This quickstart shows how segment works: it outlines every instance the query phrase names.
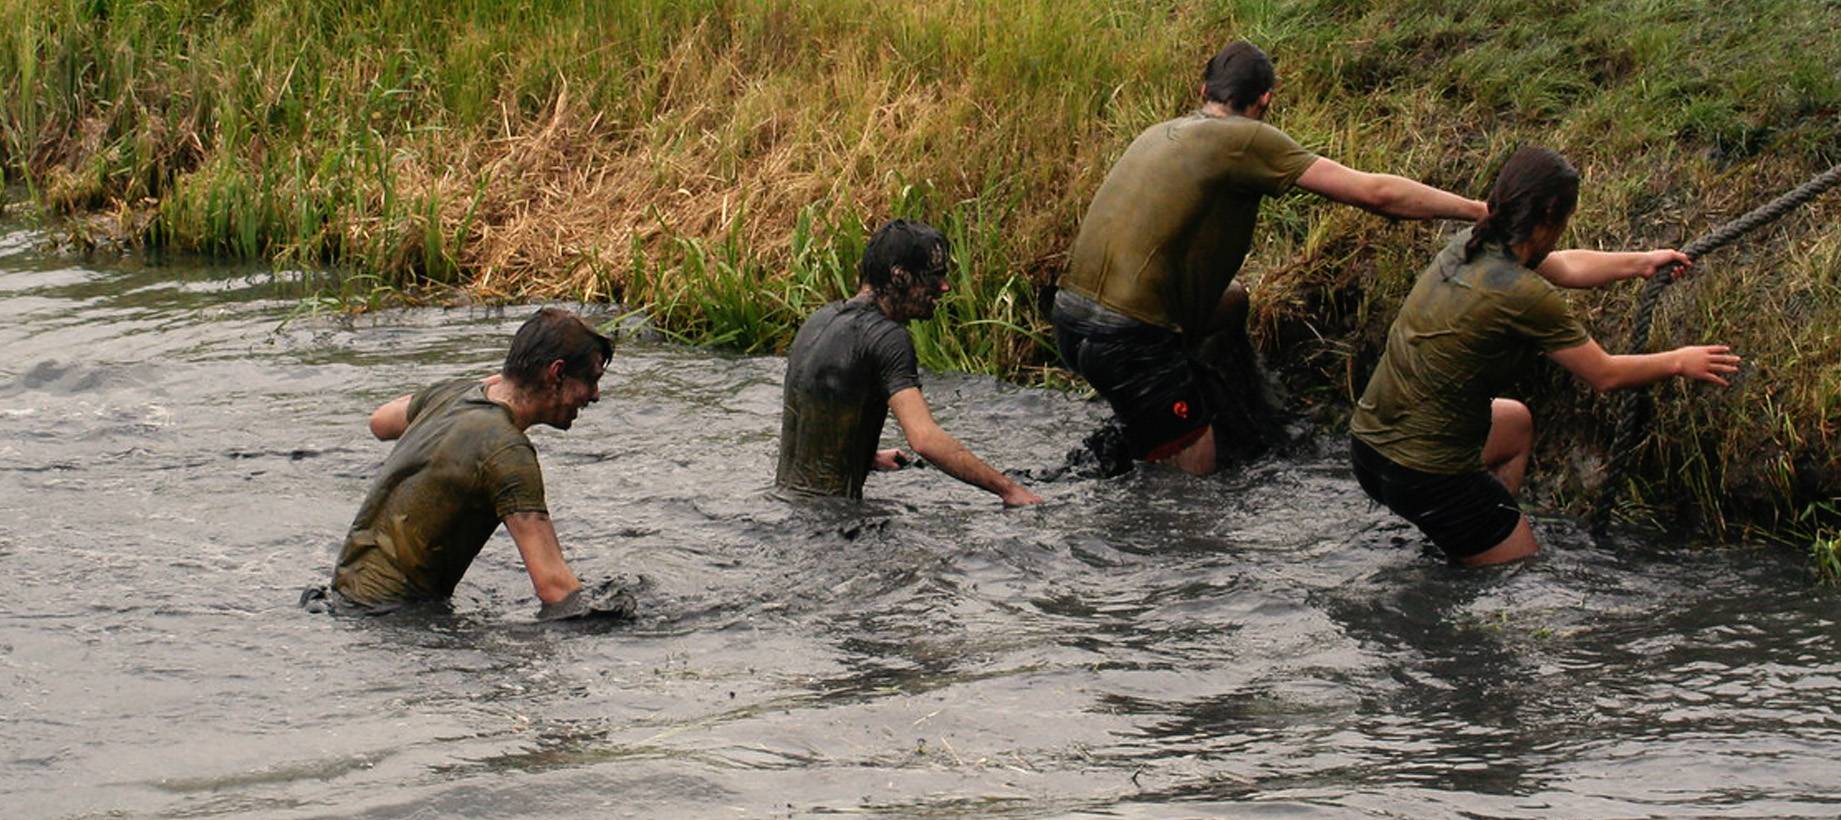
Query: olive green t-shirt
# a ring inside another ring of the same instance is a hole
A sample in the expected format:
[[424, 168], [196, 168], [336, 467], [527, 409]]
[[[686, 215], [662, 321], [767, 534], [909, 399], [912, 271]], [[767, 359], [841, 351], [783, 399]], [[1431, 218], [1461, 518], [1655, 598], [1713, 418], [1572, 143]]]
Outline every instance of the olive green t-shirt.
[[1472, 261], [1464, 262], [1464, 247], [1470, 233], [1467, 229], [1452, 240], [1420, 275], [1390, 329], [1385, 350], [1351, 418], [1351, 434], [1394, 462], [1426, 473], [1452, 475], [1482, 470], [1482, 452], [1491, 424], [1491, 400], [1535, 363], [1538, 354], [1575, 347], [1590, 340], [1584, 326], [1571, 314], [1561, 290], [1524, 265], [1501, 244], [1483, 246]]
[[1262, 198], [1285, 193], [1318, 157], [1263, 121], [1237, 116], [1220, 118], [1195, 114], [1152, 126], [1137, 137], [1105, 178], [1083, 220], [1060, 286], [1112, 310], [1144, 322], [1175, 330], [1201, 327], [1209, 318], [1247, 255]]
[[334, 572], [334, 588], [353, 602], [366, 605], [447, 598], [502, 519], [518, 512], [547, 512], [537, 455], [525, 433], [516, 427], [508, 409], [486, 398], [484, 386], [478, 380], [457, 380], [431, 386], [414, 395], [407, 409], [408, 425], [354, 519]]

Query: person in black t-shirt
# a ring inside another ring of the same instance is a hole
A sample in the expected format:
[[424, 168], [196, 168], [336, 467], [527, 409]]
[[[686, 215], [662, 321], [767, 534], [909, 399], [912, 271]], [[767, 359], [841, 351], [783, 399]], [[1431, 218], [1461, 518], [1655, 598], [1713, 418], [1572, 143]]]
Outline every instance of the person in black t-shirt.
[[1007, 507], [1038, 503], [1041, 498], [980, 459], [937, 425], [921, 392], [914, 349], [905, 322], [932, 317], [938, 297], [947, 290], [949, 247], [940, 232], [924, 224], [895, 220], [882, 226], [872, 235], [859, 264], [861, 287], [856, 297], [819, 308], [801, 327], [788, 354], [782, 430], [776, 486], [795, 493], [859, 498], [869, 470], [895, 470], [907, 459], [898, 449], [877, 450], [883, 425], [891, 408], [913, 451], [956, 478], [998, 495]]

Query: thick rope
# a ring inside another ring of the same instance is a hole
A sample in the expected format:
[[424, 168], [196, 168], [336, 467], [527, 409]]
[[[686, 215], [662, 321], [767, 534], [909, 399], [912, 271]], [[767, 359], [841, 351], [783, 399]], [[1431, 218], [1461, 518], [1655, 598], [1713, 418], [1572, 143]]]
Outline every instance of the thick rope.
[[[1652, 410], [1651, 391], [1647, 388], [1630, 390], [1621, 398], [1619, 419], [1593, 519], [1593, 532], [1602, 534], [1608, 523], [1618, 495], [1622, 488], [1641, 435]], [[1681, 249], [1692, 261], [1727, 245], [1753, 230], [1775, 220], [1841, 183], [1841, 165], [1836, 165], [1776, 199], [1714, 230]], [[1647, 350], [1654, 311], [1662, 293], [1673, 280], [1678, 265], [1671, 264], [1649, 278], [1640, 296], [1632, 328], [1631, 353], [1640, 353]]]

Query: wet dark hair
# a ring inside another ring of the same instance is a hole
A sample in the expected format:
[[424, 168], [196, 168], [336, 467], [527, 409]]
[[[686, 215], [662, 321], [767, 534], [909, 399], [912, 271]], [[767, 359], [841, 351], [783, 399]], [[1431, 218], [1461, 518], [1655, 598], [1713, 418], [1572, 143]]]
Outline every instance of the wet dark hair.
[[866, 246], [858, 267], [861, 281], [877, 292], [884, 291], [890, 284], [895, 267], [914, 275], [944, 271], [950, 254], [948, 242], [941, 232], [927, 224], [897, 219], [884, 224], [873, 233]]
[[1559, 154], [1547, 148], [1524, 146], [1515, 151], [1499, 171], [1487, 201], [1489, 213], [1475, 224], [1465, 248], [1465, 260], [1470, 261], [1486, 244], [1495, 243], [1510, 245], [1528, 240], [1536, 228], [1545, 225], [1564, 225], [1576, 208], [1580, 177], [1576, 169]]
[[539, 310], [521, 326], [515, 335], [501, 372], [505, 379], [525, 388], [543, 386], [545, 372], [551, 361], [563, 360], [564, 374], [588, 381], [594, 374], [596, 353], [604, 367], [611, 358], [614, 347], [611, 340], [588, 327], [579, 317], [569, 311], [553, 307], [546, 307]]
[[1207, 62], [1203, 79], [1205, 100], [1223, 103], [1236, 111], [1246, 109], [1275, 86], [1276, 76], [1272, 62], [1262, 50], [1248, 41], [1241, 40], [1228, 44]]

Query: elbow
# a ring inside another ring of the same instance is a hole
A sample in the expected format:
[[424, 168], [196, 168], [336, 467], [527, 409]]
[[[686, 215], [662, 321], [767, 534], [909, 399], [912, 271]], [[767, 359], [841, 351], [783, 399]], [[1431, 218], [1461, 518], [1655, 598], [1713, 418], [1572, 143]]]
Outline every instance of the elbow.
[[1614, 372], [1608, 370], [1587, 375], [1583, 378], [1593, 390], [1601, 394], [1609, 393], [1627, 386], [1622, 378]]
[[1411, 199], [1408, 188], [1397, 178], [1385, 175], [1375, 175], [1355, 192], [1353, 204], [1369, 212], [1392, 218], [1408, 218], [1412, 217]]
[[1396, 195], [1388, 186], [1381, 184], [1363, 192], [1359, 199], [1357, 205], [1367, 211], [1384, 216], [1395, 217], [1402, 217], [1401, 208], [1402, 198]]
[[391, 441], [401, 433], [382, 416], [382, 411], [373, 414], [369, 421], [369, 431], [378, 441]]

